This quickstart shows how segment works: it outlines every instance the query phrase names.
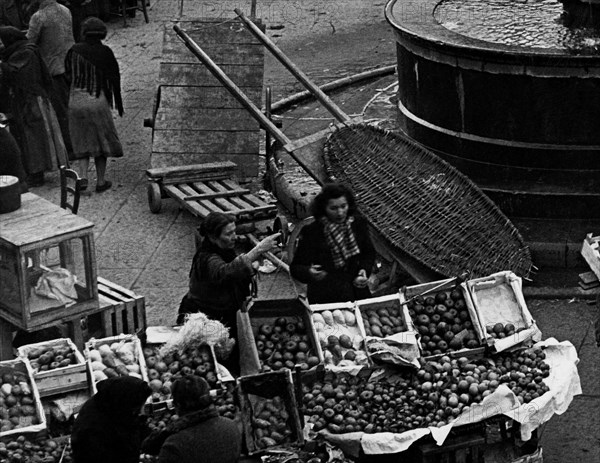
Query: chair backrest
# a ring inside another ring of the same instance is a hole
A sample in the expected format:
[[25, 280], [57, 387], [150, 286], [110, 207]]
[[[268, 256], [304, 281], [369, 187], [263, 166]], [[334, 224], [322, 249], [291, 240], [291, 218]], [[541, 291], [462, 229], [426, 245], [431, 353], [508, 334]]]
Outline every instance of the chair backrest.
[[[60, 173], [61, 194], [60, 205], [61, 208], [70, 210], [73, 214], [77, 214], [78, 210], [81, 193], [81, 186], [82, 180], [74, 170], [66, 168], [65, 166], [60, 166]], [[71, 195], [72, 202], [68, 202]]]
[[301, 230], [305, 226], [311, 224], [315, 220], [313, 216], [309, 216], [298, 223], [290, 234], [285, 249], [285, 257], [284, 261], [289, 264], [292, 262], [297, 248]]

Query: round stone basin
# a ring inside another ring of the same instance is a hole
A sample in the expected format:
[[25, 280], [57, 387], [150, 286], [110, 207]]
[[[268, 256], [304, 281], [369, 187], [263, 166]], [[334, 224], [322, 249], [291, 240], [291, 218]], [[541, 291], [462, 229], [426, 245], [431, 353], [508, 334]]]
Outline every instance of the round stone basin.
[[557, 0], [444, 0], [434, 7], [433, 18], [444, 27], [461, 35], [476, 39], [505, 45], [546, 49], [553, 48], [574, 54], [600, 54], [600, 31], [597, 26], [593, 28], [593, 6], [580, 2], [572, 2], [565, 4]]

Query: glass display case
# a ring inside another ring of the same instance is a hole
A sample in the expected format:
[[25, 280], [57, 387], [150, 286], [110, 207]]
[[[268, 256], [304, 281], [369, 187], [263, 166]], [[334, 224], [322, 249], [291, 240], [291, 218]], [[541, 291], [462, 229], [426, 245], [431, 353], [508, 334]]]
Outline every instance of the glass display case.
[[30, 193], [22, 195], [22, 206], [19, 210], [0, 216], [0, 317], [15, 326], [29, 331], [50, 326], [97, 309], [98, 299], [93, 228], [92, 223]]

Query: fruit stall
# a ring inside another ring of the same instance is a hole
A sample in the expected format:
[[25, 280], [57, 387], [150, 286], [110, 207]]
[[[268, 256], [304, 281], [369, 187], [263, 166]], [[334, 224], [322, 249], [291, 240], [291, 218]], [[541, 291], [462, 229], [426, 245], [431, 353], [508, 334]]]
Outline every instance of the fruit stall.
[[[201, 314], [192, 314], [181, 327], [149, 327], [143, 337], [130, 334], [88, 340], [82, 352], [67, 338], [20, 347], [17, 359], [0, 362], [0, 462], [28, 461], [71, 462], [67, 425], [59, 420], [53, 406], [70, 402], [73, 414], [96, 389], [97, 381], [128, 374], [147, 380], [153, 392], [143, 409], [152, 430], [164, 430], [178, 419], [171, 397], [172, 382], [183, 375], [197, 375], [206, 379], [220, 415], [236, 420], [244, 437], [244, 453], [250, 461], [286, 462], [373, 461], [385, 457], [390, 461], [440, 462], [543, 462], [535, 431], [555, 414], [566, 412], [574, 396], [581, 393], [575, 347], [567, 341], [544, 340], [524, 301], [520, 279], [508, 271], [473, 280], [450, 279], [403, 288], [397, 293], [364, 300], [334, 304], [310, 305], [301, 297], [287, 300], [251, 300], [247, 306], [248, 332], [257, 361], [254, 373], [235, 379], [221, 364], [233, 347], [229, 329]], [[152, 462], [155, 456], [142, 454], [139, 461]]]

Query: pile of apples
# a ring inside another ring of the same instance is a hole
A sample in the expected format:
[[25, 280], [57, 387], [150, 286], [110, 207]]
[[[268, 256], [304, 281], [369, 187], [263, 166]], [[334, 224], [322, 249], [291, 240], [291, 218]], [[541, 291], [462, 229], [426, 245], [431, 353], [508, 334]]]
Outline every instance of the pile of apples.
[[143, 349], [144, 356], [146, 361], [149, 384], [152, 391], [152, 401], [163, 401], [171, 398], [171, 388], [173, 381], [183, 376], [194, 374], [203, 378], [208, 382], [209, 386], [213, 389], [217, 386], [218, 380], [215, 361], [214, 357], [208, 345], [201, 345], [197, 347], [186, 349], [182, 354], [175, 352], [161, 356], [158, 347], [152, 347], [148, 346]]
[[405, 375], [393, 383], [385, 381], [371, 382], [358, 376], [338, 375], [328, 383], [318, 382], [310, 386], [303, 386], [303, 412], [313, 426], [314, 431], [327, 430], [332, 433], [345, 433], [359, 431], [368, 433], [391, 432], [398, 433], [421, 427], [441, 427], [453, 420], [492, 393], [502, 384], [506, 384], [516, 395], [521, 404], [528, 403], [550, 390], [543, 380], [549, 376], [550, 366], [544, 362], [545, 354], [541, 349], [532, 349], [498, 356], [491, 359], [469, 360], [465, 356], [455, 360], [445, 355], [437, 361], [428, 362], [412, 376]]
[[15, 463], [19, 462], [28, 463], [33, 463], [37, 462], [44, 463], [68, 463], [72, 461], [69, 443], [60, 443], [53, 439], [49, 438], [43, 440], [32, 441], [21, 435], [13, 440], [6, 442], [0, 442], [0, 463]]
[[283, 368], [293, 369], [298, 364], [302, 370], [307, 370], [317, 365], [320, 361], [315, 354], [304, 324], [301, 320], [294, 320], [283, 317], [279, 317], [268, 323], [261, 324], [255, 336], [256, 344], [263, 371], [277, 371]]
[[456, 288], [450, 291], [441, 291], [434, 295], [425, 296], [418, 296], [407, 303], [410, 315], [420, 336], [420, 341], [422, 349], [422, 355], [425, 357], [443, 354], [460, 350], [465, 348], [472, 349], [481, 346], [472, 322], [462, 293], [460, 289]]
[[34, 396], [32, 392], [31, 385], [26, 374], [14, 369], [14, 372], [6, 372], [1, 376], [0, 387], [0, 433], [37, 424], [39, 420], [37, 415]]
[[397, 305], [391, 304], [387, 304], [377, 308], [366, 308], [361, 310], [365, 331], [368, 336], [385, 337], [398, 333], [406, 331], [407, 327], [402, 319], [401, 310]]
[[312, 316], [317, 336], [323, 351], [324, 363], [327, 365], [346, 366], [361, 365], [368, 365], [367, 353], [359, 348], [365, 343], [358, 325], [356, 317], [352, 310], [344, 309], [337, 309], [332, 311], [326, 310], [313, 312]]
[[263, 398], [258, 398], [253, 407], [253, 416], [252, 425], [256, 447], [261, 449], [282, 444], [289, 442], [293, 433], [288, 422], [290, 417], [283, 398], [276, 396], [271, 399]]
[[30, 361], [31, 366], [36, 373], [42, 371], [47, 371], [68, 366], [77, 364], [77, 359], [74, 351], [66, 344], [63, 346], [48, 346], [33, 348], [27, 352], [27, 356]]
[[128, 340], [125, 341], [101, 344], [94, 348], [89, 349], [88, 354], [88, 358], [91, 363], [92, 372], [95, 383], [109, 378], [121, 376], [133, 376], [142, 379], [141, 369], [134, 342]]

